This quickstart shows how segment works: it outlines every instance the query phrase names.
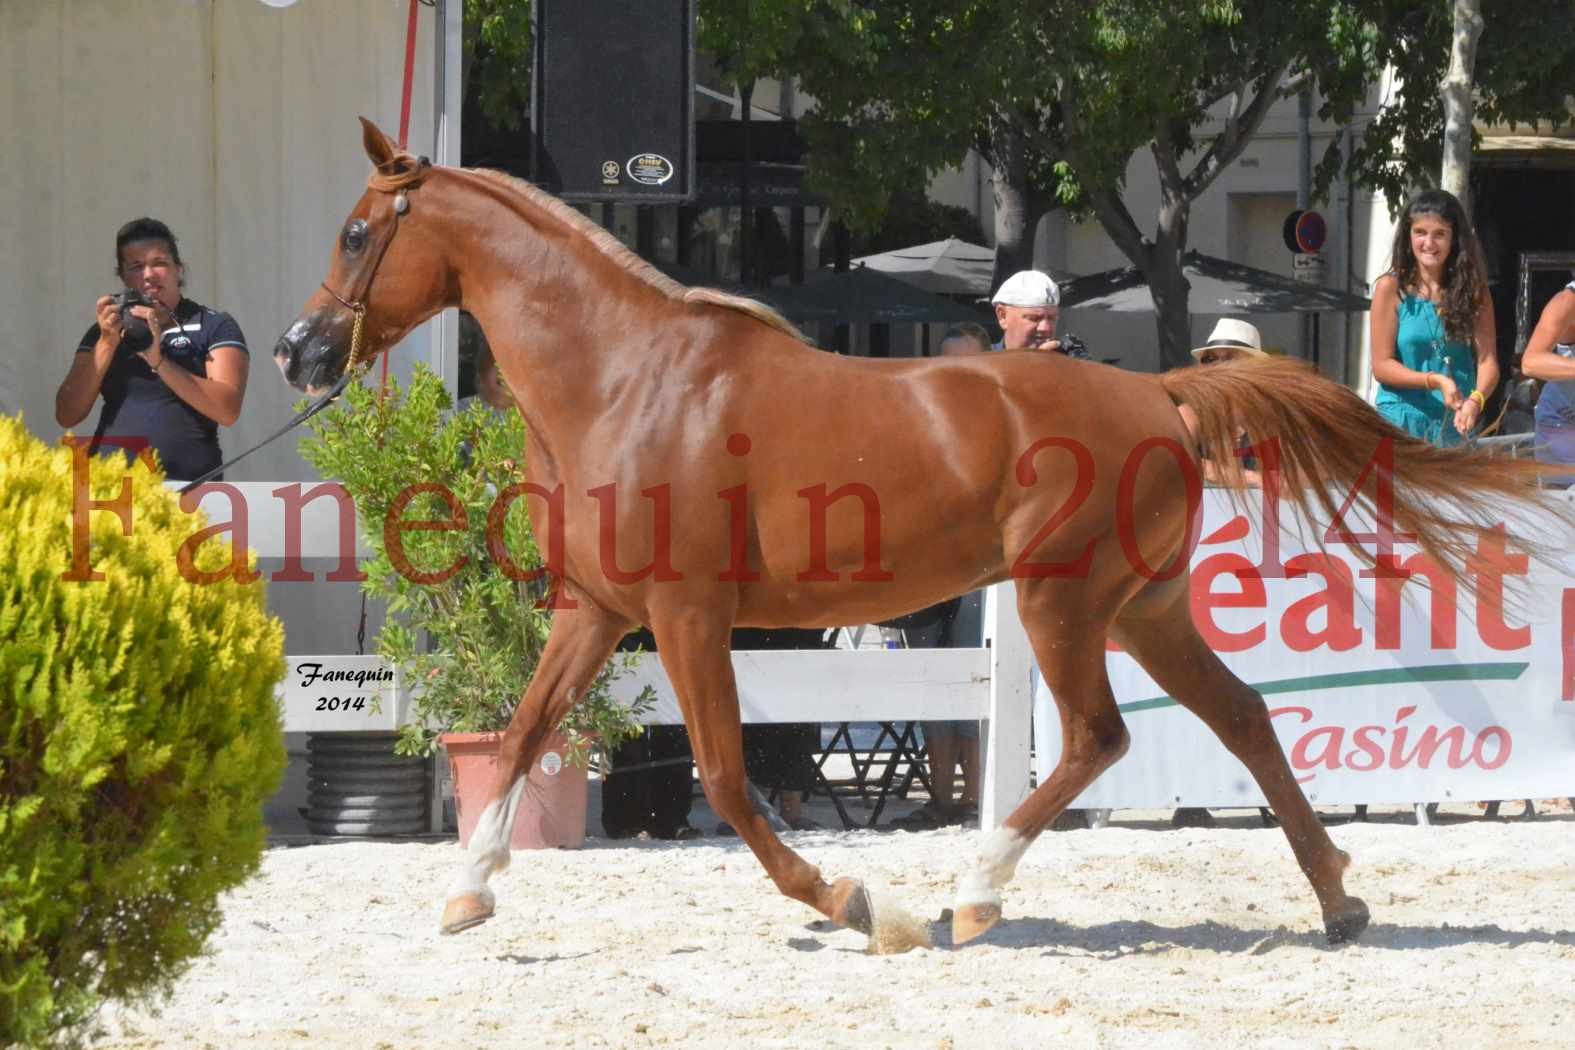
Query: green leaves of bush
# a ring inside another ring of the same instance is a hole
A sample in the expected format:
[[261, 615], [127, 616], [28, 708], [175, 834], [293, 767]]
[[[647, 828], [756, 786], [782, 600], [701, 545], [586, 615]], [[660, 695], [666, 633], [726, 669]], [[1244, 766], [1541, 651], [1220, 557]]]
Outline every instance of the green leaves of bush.
[[[118, 459], [92, 461], [88, 498], [114, 500], [131, 478], [131, 532], [126, 536], [115, 513], [90, 513], [92, 567], [107, 578], [83, 583], [62, 579], [71, 567], [72, 453], [44, 447], [14, 418], [0, 418], [0, 1044], [36, 1042], [87, 1017], [103, 997], [135, 999], [166, 991], [220, 922], [218, 896], [256, 871], [265, 839], [261, 804], [277, 785], [286, 761], [275, 687], [284, 672], [282, 627], [265, 612], [262, 584], [190, 583], [178, 571], [177, 550], [205, 523], [184, 513], [158, 476]], [[196, 551], [198, 569], [216, 569], [229, 562], [228, 545], [211, 539]]]
[[[510, 579], [487, 540], [488, 522], [500, 494], [524, 480], [526, 431], [517, 412], [496, 412], [478, 401], [457, 412], [439, 376], [418, 364], [407, 388], [394, 381], [381, 393], [358, 384], [348, 387], [342, 403], [314, 418], [301, 453], [325, 477], [340, 481], [354, 500], [361, 531], [374, 556], [362, 565], [365, 595], [386, 603], [386, 619], [377, 639], [377, 652], [399, 665], [402, 679], [412, 685], [412, 721], [401, 730], [400, 754], [430, 754], [441, 732], [495, 732], [504, 729], [540, 660], [551, 625], [551, 612], [542, 606], [549, 584], [528, 516], [533, 497], [513, 499], [495, 537], [517, 573], [537, 576], [530, 580]], [[560, 726], [570, 738], [570, 757], [582, 761], [593, 741], [609, 748], [639, 731], [634, 715], [611, 698], [609, 686], [628, 662], [614, 661]], [[389, 523], [424, 521], [452, 522], [454, 529], [402, 531], [393, 547]]]

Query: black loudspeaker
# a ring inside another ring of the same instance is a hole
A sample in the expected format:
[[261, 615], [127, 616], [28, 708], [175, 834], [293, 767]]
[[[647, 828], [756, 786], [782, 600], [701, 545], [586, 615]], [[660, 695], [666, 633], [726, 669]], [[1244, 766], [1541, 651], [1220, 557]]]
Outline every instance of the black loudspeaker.
[[542, 187], [569, 201], [688, 202], [695, 193], [694, 81], [694, 0], [536, 0], [533, 12], [536, 37], [532, 102], [532, 178]]

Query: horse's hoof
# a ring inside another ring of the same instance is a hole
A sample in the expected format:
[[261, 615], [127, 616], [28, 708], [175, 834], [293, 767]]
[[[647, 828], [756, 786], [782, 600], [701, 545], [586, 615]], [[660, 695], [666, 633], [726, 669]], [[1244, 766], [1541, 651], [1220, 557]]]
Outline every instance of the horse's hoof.
[[1358, 898], [1351, 897], [1337, 914], [1325, 917], [1325, 925], [1327, 941], [1331, 945], [1338, 945], [1355, 940], [1370, 922], [1370, 912], [1365, 903]]
[[952, 917], [952, 940], [954, 945], [964, 944], [984, 934], [1000, 921], [1003, 913], [998, 903], [961, 905], [954, 910]]
[[833, 886], [833, 907], [831, 917], [838, 925], [868, 935], [872, 933], [874, 908], [868, 892], [862, 882], [847, 878], [840, 878]]
[[841, 877], [833, 886], [833, 906], [830, 918], [840, 926], [852, 929], [868, 936], [872, 933], [874, 909], [869, 894], [861, 881]]
[[441, 932], [446, 935], [460, 933], [484, 922], [494, 915], [494, 904], [477, 894], [463, 894], [450, 899], [446, 903], [442, 918]]

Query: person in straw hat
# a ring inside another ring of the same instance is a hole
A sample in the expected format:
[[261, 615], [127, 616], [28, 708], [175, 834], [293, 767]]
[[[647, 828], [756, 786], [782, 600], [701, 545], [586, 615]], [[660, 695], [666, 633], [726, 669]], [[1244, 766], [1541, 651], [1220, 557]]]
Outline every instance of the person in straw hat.
[[[1265, 359], [1269, 356], [1263, 349], [1260, 333], [1252, 323], [1233, 318], [1222, 318], [1215, 326], [1204, 343], [1190, 352], [1200, 366], [1208, 367], [1216, 365]], [[1205, 483], [1220, 484], [1223, 477], [1216, 464], [1206, 459], [1201, 464]], [[1190, 433], [1196, 436], [1197, 416], [1187, 404], [1179, 404], [1177, 408]], [[1261, 478], [1255, 470], [1248, 469], [1243, 472], [1247, 485], [1261, 487]]]
[[[1233, 318], [1221, 318], [1203, 344], [1190, 351], [1194, 359], [1202, 367], [1264, 359], [1269, 356], [1263, 349], [1259, 330], [1251, 323]], [[1207, 809], [1200, 807], [1180, 807], [1173, 813], [1172, 824], [1176, 827], [1214, 827], [1217, 823]], [[1205, 458], [1202, 462], [1202, 472], [1205, 483], [1220, 484], [1222, 477], [1217, 465]], [[1196, 431], [1196, 417], [1187, 405], [1181, 404], [1177, 407], [1190, 432]], [[1244, 480], [1250, 486], [1261, 487], [1261, 477], [1256, 469], [1243, 469]], [[1244, 468], [1252, 462], [1244, 459]]]
[[1204, 344], [1191, 351], [1193, 358], [1201, 365], [1205, 366], [1250, 358], [1264, 358], [1269, 355], [1262, 349], [1260, 333], [1257, 328], [1249, 322], [1233, 318], [1222, 318], [1214, 327]]

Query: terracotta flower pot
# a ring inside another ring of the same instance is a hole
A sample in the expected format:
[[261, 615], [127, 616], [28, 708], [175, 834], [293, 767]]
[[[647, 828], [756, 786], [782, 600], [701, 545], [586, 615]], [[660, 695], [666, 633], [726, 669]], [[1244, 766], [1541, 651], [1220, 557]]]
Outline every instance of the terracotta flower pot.
[[[529, 770], [510, 838], [510, 849], [578, 848], [585, 839], [588, 788], [587, 770], [567, 762], [567, 741], [555, 733]], [[438, 738], [449, 756], [461, 847], [466, 846], [492, 791], [501, 737], [499, 733], [450, 733]]]

